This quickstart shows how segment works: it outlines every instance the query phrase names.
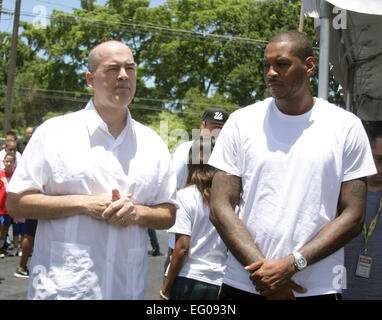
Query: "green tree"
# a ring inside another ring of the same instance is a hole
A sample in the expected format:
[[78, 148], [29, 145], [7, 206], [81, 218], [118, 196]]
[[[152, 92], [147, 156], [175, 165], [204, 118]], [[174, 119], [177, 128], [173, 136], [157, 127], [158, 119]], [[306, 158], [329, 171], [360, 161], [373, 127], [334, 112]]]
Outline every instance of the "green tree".
[[171, 152], [174, 152], [177, 146], [184, 141], [188, 141], [193, 137], [187, 133], [187, 127], [183, 120], [184, 119], [179, 118], [177, 114], [166, 110], [162, 110], [159, 114], [153, 116], [154, 120], [150, 121], [149, 127], [156, 131], [167, 144]]
[[[169, 29], [152, 30], [152, 35], [145, 40], [142, 56], [146, 62], [145, 73], [155, 79], [155, 85], [164, 97], [171, 97], [175, 100], [174, 106], [178, 108], [184, 107], [176, 101], [183, 99], [186, 95], [189, 89], [198, 89], [202, 97], [207, 97], [214, 93], [226, 97], [228, 103], [244, 106], [264, 98], [269, 95], [264, 84], [262, 73], [262, 64], [263, 52], [268, 39], [282, 30], [297, 29], [298, 25], [300, 9], [300, 1], [265, 1], [243, 0], [229, 1], [213, 0], [209, 1], [191, 0], [168, 0], [166, 10], [161, 7], [145, 11], [139, 11], [136, 19], [166, 25]], [[306, 21], [306, 31], [309, 35], [313, 36], [313, 28], [312, 21]], [[191, 32], [182, 32], [186, 30]]]
[[[48, 106], [42, 101], [38, 95], [37, 88], [44, 87], [40, 81], [43, 74], [43, 67], [45, 64], [45, 60], [37, 56], [33, 50], [22, 41], [18, 41], [17, 49], [16, 70], [16, 75], [14, 87], [15, 91], [13, 102], [13, 119], [10, 127], [17, 132], [21, 133], [24, 127], [37, 125], [41, 119], [41, 117], [44, 113], [44, 109], [49, 110]], [[0, 88], [0, 126], [3, 126], [3, 119], [7, 79], [7, 75], [9, 66], [9, 61], [10, 43], [11, 35], [6, 33], [0, 33], [0, 40], [3, 45], [0, 48], [0, 80], [3, 85]]]
[[[267, 41], [281, 30], [298, 29], [301, 0], [260, 1], [252, 0], [168, 0], [165, 5], [150, 9], [148, 0], [109, 0], [104, 7], [96, 5], [94, 0], [81, 0], [82, 9], [77, 9], [71, 14], [54, 10], [47, 28], [38, 28], [23, 21], [23, 39], [30, 49], [22, 49], [34, 56], [29, 64], [28, 79], [26, 83], [30, 91], [25, 90], [25, 95], [29, 94], [29, 105], [20, 107], [20, 114], [28, 118], [26, 110], [31, 110], [32, 119], [43, 118], [48, 112], [61, 113], [80, 109], [92, 95], [86, 84], [87, 54], [96, 44], [109, 39], [121, 40], [132, 48], [137, 66], [137, 91], [131, 109], [134, 118], [141, 122], [154, 126], [167, 117], [181, 128], [185, 127], [188, 132], [199, 127], [201, 113], [210, 106], [217, 105], [231, 112], [237, 108], [253, 103], [269, 96], [263, 80], [262, 58]], [[338, 102], [342, 101], [335, 82], [331, 81], [330, 99]], [[313, 19], [305, 19], [304, 33], [314, 39]], [[312, 90], [317, 93], [317, 75], [312, 82]]]

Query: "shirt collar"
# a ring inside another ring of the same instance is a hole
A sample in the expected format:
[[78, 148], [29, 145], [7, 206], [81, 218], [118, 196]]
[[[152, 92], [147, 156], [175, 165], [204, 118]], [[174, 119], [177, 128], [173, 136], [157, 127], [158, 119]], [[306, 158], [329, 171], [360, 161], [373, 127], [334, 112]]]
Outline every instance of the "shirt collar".
[[[108, 128], [106, 124], [101, 117], [95, 107], [92, 98], [88, 103], [84, 109], [84, 110], [88, 111], [86, 112], [86, 116], [85, 118], [88, 130], [90, 136], [92, 136], [97, 129], [100, 128], [107, 132], [108, 132]], [[121, 135], [126, 131], [129, 129], [132, 124], [132, 118], [129, 110], [127, 107], [127, 122], [126, 126], [121, 133]]]

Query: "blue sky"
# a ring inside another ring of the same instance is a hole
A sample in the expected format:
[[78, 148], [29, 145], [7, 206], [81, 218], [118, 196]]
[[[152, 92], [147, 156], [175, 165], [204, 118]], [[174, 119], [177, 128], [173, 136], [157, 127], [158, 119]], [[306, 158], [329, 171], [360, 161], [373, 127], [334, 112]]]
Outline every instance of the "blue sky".
[[[72, 8], [80, 8], [81, 0], [21, 0], [21, 9], [20, 20], [25, 21], [32, 23], [37, 16], [42, 16], [43, 14], [49, 16], [54, 9], [63, 11], [72, 12]], [[0, 31], [5, 32], [12, 33], [13, 25], [13, 16], [2, 13], [1, 16]], [[3, 8], [10, 11], [14, 11], [15, 7], [15, 0], [3, 0]], [[153, 7], [160, 5], [166, 2], [165, 0], [154, 0], [150, 2], [150, 6]], [[96, 0], [96, 4], [100, 5], [104, 5], [107, 0]]]

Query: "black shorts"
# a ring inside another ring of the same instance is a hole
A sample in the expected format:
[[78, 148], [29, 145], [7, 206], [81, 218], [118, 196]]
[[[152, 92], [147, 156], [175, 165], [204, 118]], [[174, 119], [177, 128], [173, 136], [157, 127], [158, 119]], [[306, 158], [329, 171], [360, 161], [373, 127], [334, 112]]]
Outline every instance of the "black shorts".
[[[224, 283], [223, 283], [220, 289], [219, 295], [218, 296], [218, 300], [256, 300], [265, 301], [266, 299], [265, 297], [238, 289], [230, 286]], [[325, 300], [342, 300], [342, 294], [326, 294], [322, 295], [303, 297], [297, 297], [296, 300], [304, 301]]]
[[35, 237], [36, 230], [37, 226], [37, 220], [33, 219], [26, 219], [26, 234], [29, 236]]

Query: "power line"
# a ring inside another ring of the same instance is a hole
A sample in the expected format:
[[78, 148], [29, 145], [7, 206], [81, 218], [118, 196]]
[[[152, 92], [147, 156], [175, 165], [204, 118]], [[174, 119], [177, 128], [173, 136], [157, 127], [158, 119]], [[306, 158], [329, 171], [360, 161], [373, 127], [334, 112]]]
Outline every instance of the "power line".
[[[261, 39], [257, 39], [245, 37], [213, 33], [203, 32], [192, 30], [177, 28], [130, 19], [126, 22], [117, 21], [113, 22], [112, 19], [126, 20], [126, 18], [116, 14], [108, 14], [108, 21], [101, 20], [84, 17], [79, 16], [73, 13], [60, 12], [59, 18], [75, 18], [73, 22], [79, 23], [82, 22], [106, 26], [113, 25], [121, 27], [125, 29], [141, 30], [145, 31], [149, 30], [161, 33], [163, 37], [164, 34], [173, 36], [175, 34], [179, 36], [186, 36], [194, 38], [198, 38], [208, 40], [212, 39], [216, 40], [234, 42], [243, 42], [248, 44], [252, 44], [265, 46], [269, 41]], [[93, 11], [80, 8], [76, 8], [62, 4], [53, 3], [53, 2], [45, 0], [37, 0], [40, 2], [73, 9], [88, 13], [95, 13]], [[35, 17], [39, 14], [28, 11], [22, 11], [20, 15], [25, 16]], [[51, 19], [52, 15], [46, 15], [44, 18]], [[224, 21], [219, 23], [224, 25], [229, 23]], [[318, 47], [313, 49], [318, 50]]]
[[[178, 103], [184, 105], [193, 105], [206, 106], [210, 106], [215, 105], [210, 103], [205, 103], [191, 102], [183, 100], [177, 100], [163, 99], [153, 98], [139, 97], [135, 96], [134, 100], [139, 101], [146, 101], [157, 102], [165, 104]], [[88, 92], [72, 91], [57, 90], [40, 88], [22, 87], [19, 86], [15, 88], [19, 90], [30, 91], [40, 91], [50, 93], [58, 93], [76, 95], [83, 95], [88, 96], [88, 99], [93, 96], [93, 94]], [[237, 106], [227, 106], [228, 108], [237, 109]]]
[[[20, 87], [15, 87], [18, 94], [23, 96], [32, 97], [39, 97], [49, 99], [69, 101], [85, 103], [94, 95], [91, 93], [75, 91], [70, 91], [47, 89], [42, 88]], [[182, 100], [159, 99], [155, 98], [134, 97], [134, 101], [133, 103], [134, 107], [139, 105], [139, 108], [159, 111], [164, 110], [169, 110], [164, 106], [167, 104], [179, 104], [185, 106], [203, 106], [207, 107], [216, 106], [216, 103], [205, 103], [193, 102]], [[161, 106], [150, 105], [144, 104], [144, 101], [152, 102], [156, 102], [165, 105]], [[235, 110], [239, 108], [236, 106], [224, 105], [225, 109], [226, 108]], [[176, 113], [192, 113], [192, 111], [187, 110], [177, 110]], [[0, 86], [0, 92], [5, 92], [6, 86]], [[76, 95], [85, 96], [84, 98], [74, 96]], [[61, 93], [65, 95], [56, 95]]]
[[[266, 46], [269, 41], [261, 39], [250, 38], [238, 36], [217, 34], [218, 33], [210, 33], [171, 27], [149, 23], [146, 23], [131, 19], [127, 19], [131, 21], [129, 22], [112, 21], [109, 19], [107, 21], [78, 16], [78, 15], [68, 13], [60, 12], [59, 19], [64, 19], [75, 18], [74, 20], [70, 20], [71, 23], [81, 23], [81, 22], [94, 24], [101, 26], [118, 26], [121, 28], [138, 32], [141, 31], [146, 33], [148, 29], [153, 32], [160, 33], [161, 35], [169, 38], [175, 35], [187, 38], [196, 38], [204, 40], [215, 40], [231, 42], [239, 42], [247, 44]], [[21, 16], [37, 17], [37, 14], [26, 11], [22, 11]], [[108, 15], [112, 18], [122, 18], [121, 16], [115, 15]], [[44, 17], [51, 20], [52, 15], [47, 15]], [[86, 12], [93, 12], [83, 9], [76, 9]], [[317, 46], [312, 48], [316, 51], [320, 49]]]
[[[148, 30], [170, 34], [186, 35], [195, 38], [199, 38], [208, 40], [212, 39], [224, 41], [237, 42], [242, 42], [260, 45], [265, 45], [269, 42], [265, 40], [229, 35], [223, 35], [214, 33], [210, 33], [171, 27], [149, 23], [146, 23], [135, 20], [129, 19], [130, 22], [111, 21], [111, 18], [107, 21], [84, 17], [73, 14], [61, 12], [59, 17], [60, 19], [64, 18], [75, 18], [75, 20], [69, 21], [78, 23], [82, 22], [107, 26], [111, 25], [118, 26], [130, 29], [146, 31]], [[39, 15], [29, 11], [21, 11], [21, 16], [35, 17]], [[108, 15], [112, 18], [122, 18], [122, 17], [115, 15]], [[43, 17], [51, 20], [52, 15], [47, 15]], [[81, 9], [77, 9], [87, 12], [89, 11]]]
[[[53, 2], [45, 0], [37, 0], [35, 1], [39, 2], [52, 5], [57, 6], [59, 6], [64, 8], [75, 9], [79, 9], [77, 8], [60, 3], [54, 2]], [[81, 9], [85, 11], [87, 10]], [[80, 8], [79, 10], [81, 10]], [[80, 3], [80, 0], [79, 1]]]

